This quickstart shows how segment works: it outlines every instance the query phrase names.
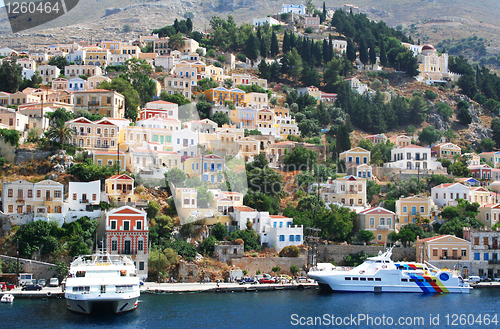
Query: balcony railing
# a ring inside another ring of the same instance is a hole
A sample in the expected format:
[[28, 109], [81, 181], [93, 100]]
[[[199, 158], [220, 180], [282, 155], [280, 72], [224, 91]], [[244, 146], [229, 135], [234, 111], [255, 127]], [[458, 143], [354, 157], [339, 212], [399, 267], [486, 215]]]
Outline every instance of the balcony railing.
[[93, 103], [88, 103], [89, 108], [90, 106], [95, 107], [93, 106], [98, 106], [101, 104], [98, 102], [91, 102]]
[[499, 249], [499, 245], [498, 244], [495, 244], [487, 246], [490, 248], [488, 249]]
[[378, 225], [377, 228], [377, 230], [388, 230], [392, 228], [388, 225]]
[[493, 260], [489, 260], [488, 263], [489, 264], [500, 264], [500, 260], [498, 259], [491, 259]]
[[460, 260], [463, 258], [460, 256], [441, 256], [440, 259], [443, 260]]
[[53, 201], [53, 198], [51, 197], [45, 197], [45, 201]]
[[89, 200], [87, 199], [82, 199], [81, 198], [80, 203], [84, 204], [89, 203]]
[[17, 197], [16, 200], [17, 203], [23, 203], [25, 201], [24, 198], [25, 197]]

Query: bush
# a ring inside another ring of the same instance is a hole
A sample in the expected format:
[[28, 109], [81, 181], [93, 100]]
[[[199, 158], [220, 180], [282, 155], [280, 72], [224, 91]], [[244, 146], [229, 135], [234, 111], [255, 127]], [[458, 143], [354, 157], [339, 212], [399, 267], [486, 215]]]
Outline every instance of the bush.
[[260, 251], [261, 247], [260, 244], [260, 240], [259, 236], [254, 230], [250, 229], [245, 229], [247, 230], [240, 230], [233, 232], [229, 235], [229, 240], [237, 242], [235, 240], [239, 239], [244, 241], [244, 247], [245, 251], [252, 251], [250, 250]]
[[290, 273], [293, 275], [291, 276], [295, 276], [300, 272], [300, 268], [296, 265], [292, 265], [290, 268]]
[[277, 273], [281, 272], [282, 269], [280, 268], [282, 267], [276, 266], [274, 267], [273, 267], [271, 271], [275, 273]]
[[243, 54], [237, 54], [236, 58], [241, 61], [244, 62], [246, 62], [247, 57]]
[[314, 32], [312, 27], [308, 27], [306, 28], [305, 28], [304, 32], [307, 33], [313, 33]]
[[224, 55], [220, 55], [218, 56], [217, 57], [217, 61], [218, 61], [222, 63], [223, 63], [227, 60], [226, 59]]
[[196, 248], [192, 245], [184, 240], [180, 239], [170, 241], [166, 243], [161, 247], [166, 248], [170, 248], [175, 251], [176, 251], [178, 255], [183, 257], [185, 260], [190, 261], [194, 260], [197, 254]]
[[211, 57], [214, 58], [216, 54], [214, 49], [209, 49], [208, 51], [207, 49], [206, 55], [207, 57]]
[[434, 101], [438, 96], [436, 93], [431, 90], [426, 90], [425, 93], [426, 98], [430, 100], [430, 101]]
[[244, 245], [244, 241], [241, 239], [237, 239], [231, 242], [234, 244], [237, 245]]
[[287, 246], [282, 249], [279, 254], [280, 257], [299, 257], [300, 253], [300, 249], [296, 246], [292, 245], [291, 246]]

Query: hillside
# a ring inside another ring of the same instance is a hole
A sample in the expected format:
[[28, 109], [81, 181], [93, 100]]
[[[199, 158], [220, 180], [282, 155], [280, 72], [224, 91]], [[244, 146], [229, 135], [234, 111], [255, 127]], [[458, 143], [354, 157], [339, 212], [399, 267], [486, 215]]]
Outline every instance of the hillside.
[[[272, 0], [268, 1], [224, 0], [205, 2], [198, 0], [185, 1], [181, 0], [86, 0], [79, 2], [75, 8], [67, 14], [45, 25], [43, 29], [36, 29], [32, 32], [23, 32], [13, 35], [10, 31], [5, 9], [0, 10], [0, 42], [4, 46], [15, 47], [19, 49], [28, 48], [36, 44], [44, 44], [58, 42], [70, 42], [79, 39], [90, 41], [113, 38], [130, 39], [141, 33], [147, 33], [156, 28], [171, 24], [175, 18], [182, 18], [185, 13], [191, 12], [195, 15], [194, 23], [196, 28], [201, 29], [209, 28], [210, 17], [233, 15], [236, 22], [251, 22], [252, 18], [265, 16], [280, 11], [282, 1]], [[491, 0], [473, 2], [462, 0], [359, 0], [353, 3], [360, 7], [361, 12], [366, 13], [370, 19], [385, 21], [389, 26], [401, 26], [410, 36], [427, 42], [436, 43], [444, 39], [458, 39], [475, 35], [488, 41], [489, 50], [493, 52], [500, 50], [500, 41], [497, 37], [500, 31], [500, 2]], [[334, 0], [326, 0], [327, 8], [338, 8], [344, 5], [346, 1]], [[125, 24], [131, 25], [132, 31], [128, 33], [121, 32]], [[324, 1], [315, 0], [315, 4], [320, 7]]]

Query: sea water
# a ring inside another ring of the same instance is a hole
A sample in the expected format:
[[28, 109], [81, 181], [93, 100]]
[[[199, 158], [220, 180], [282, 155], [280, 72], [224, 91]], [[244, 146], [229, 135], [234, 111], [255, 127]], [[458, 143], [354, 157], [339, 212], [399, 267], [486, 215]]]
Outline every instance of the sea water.
[[500, 326], [500, 289], [475, 289], [469, 294], [371, 293], [322, 293], [317, 289], [298, 291], [241, 292], [227, 293], [144, 294], [141, 295], [138, 309], [128, 313], [115, 315], [109, 309], [99, 308], [91, 315], [81, 315], [67, 311], [65, 299], [16, 299], [12, 305], [4, 304], [0, 305], [0, 322], [2, 328], [189, 328], [303, 328], [307, 327], [370, 328], [492, 328]]

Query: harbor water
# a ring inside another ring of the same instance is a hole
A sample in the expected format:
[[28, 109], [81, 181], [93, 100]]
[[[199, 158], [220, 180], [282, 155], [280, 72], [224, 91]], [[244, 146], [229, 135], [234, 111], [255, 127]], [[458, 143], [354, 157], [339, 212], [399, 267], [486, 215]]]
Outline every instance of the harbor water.
[[[301, 328], [313, 323], [318, 327], [359, 328], [464, 328], [491, 328], [500, 326], [500, 289], [473, 289], [470, 294], [446, 294], [390, 293], [384, 294], [362, 293], [322, 293], [316, 289], [299, 291], [247, 292], [220, 293], [142, 294], [137, 310], [124, 314], [116, 315], [106, 308], [99, 308], [91, 315], [79, 315], [67, 311], [65, 299], [16, 299], [13, 304], [0, 304], [0, 316], [3, 328], [151, 328]], [[390, 317], [393, 325], [387, 325]], [[377, 323], [383, 319], [386, 324]], [[495, 326], [495, 319], [499, 320]]]

